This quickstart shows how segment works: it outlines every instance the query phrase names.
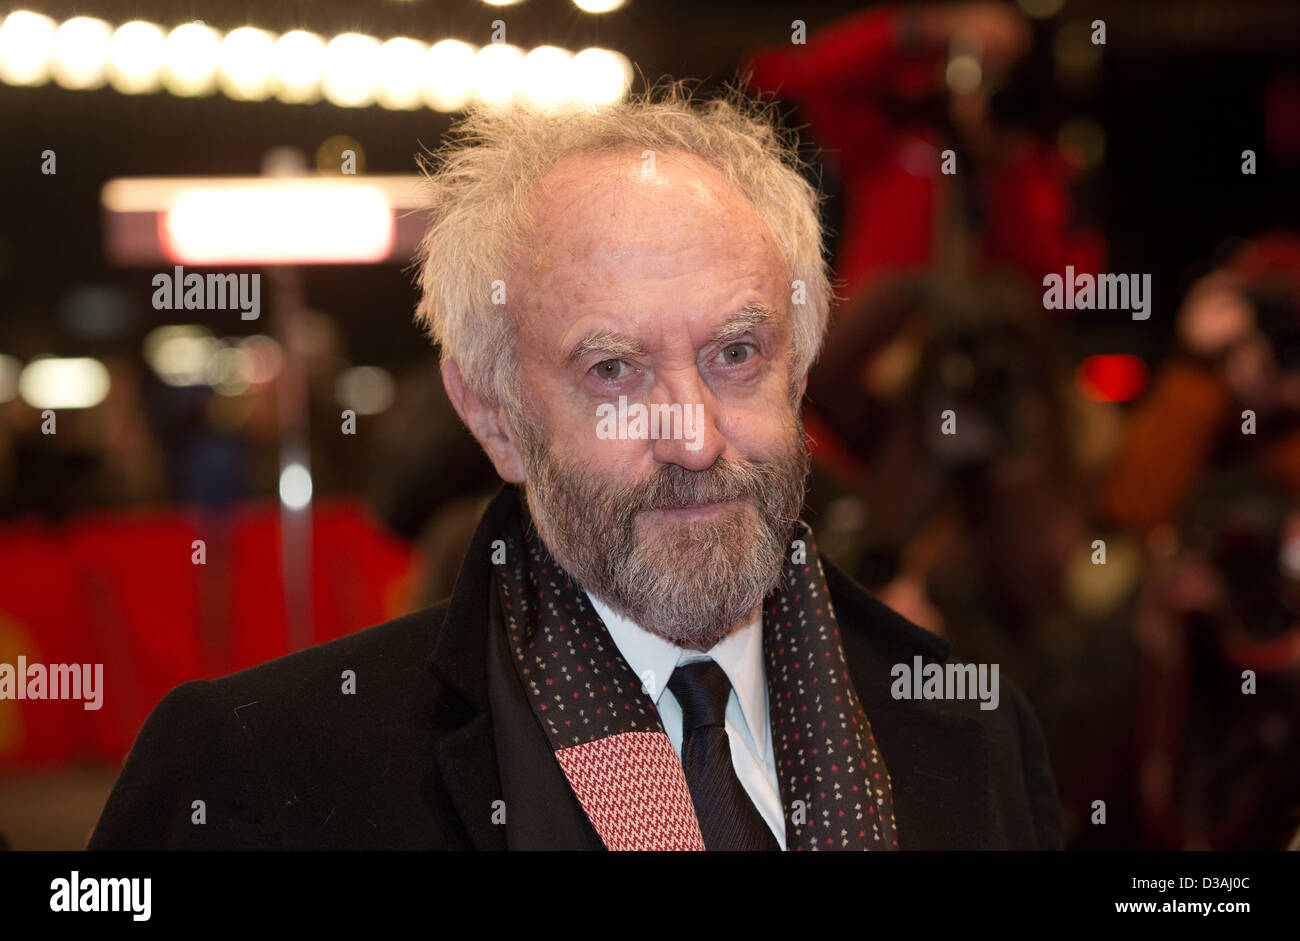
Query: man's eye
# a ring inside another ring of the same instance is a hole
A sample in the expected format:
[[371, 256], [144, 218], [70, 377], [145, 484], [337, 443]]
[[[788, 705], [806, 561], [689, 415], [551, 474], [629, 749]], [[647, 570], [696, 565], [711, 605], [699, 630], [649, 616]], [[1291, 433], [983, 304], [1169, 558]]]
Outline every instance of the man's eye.
[[611, 359], [596, 364], [592, 369], [593, 373], [599, 378], [609, 380], [615, 380], [623, 377], [628, 367], [625, 361], [615, 359]]
[[743, 364], [757, 351], [753, 344], [742, 342], [738, 342], [727, 345], [719, 352], [720, 362], [726, 365], [736, 365]]

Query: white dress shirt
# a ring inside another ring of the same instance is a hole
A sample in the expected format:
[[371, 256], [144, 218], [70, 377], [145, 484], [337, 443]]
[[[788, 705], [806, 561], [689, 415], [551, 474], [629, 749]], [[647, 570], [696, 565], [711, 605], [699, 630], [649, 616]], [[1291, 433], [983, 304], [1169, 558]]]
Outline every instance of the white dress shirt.
[[733, 766], [741, 784], [781, 846], [786, 849], [785, 828], [770, 725], [768, 693], [765, 673], [761, 606], [755, 610], [745, 624], [706, 652], [680, 647], [612, 611], [600, 599], [586, 593], [626, 662], [642, 681], [644, 689], [655, 704], [665, 730], [680, 759], [682, 747], [682, 709], [667, 684], [677, 665], [711, 658], [723, 669], [732, 687], [727, 704], [725, 720]]

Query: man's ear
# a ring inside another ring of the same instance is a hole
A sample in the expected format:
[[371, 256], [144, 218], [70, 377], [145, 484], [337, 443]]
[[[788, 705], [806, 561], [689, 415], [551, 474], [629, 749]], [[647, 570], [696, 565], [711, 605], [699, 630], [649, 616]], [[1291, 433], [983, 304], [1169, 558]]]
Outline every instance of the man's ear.
[[503, 480], [516, 484], [524, 482], [524, 463], [522, 450], [504, 408], [497, 403], [480, 397], [465, 385], [456, 360], [449, 357], [443, 360], [441, 372], [445, 389], [455, 410], [485, 451]]

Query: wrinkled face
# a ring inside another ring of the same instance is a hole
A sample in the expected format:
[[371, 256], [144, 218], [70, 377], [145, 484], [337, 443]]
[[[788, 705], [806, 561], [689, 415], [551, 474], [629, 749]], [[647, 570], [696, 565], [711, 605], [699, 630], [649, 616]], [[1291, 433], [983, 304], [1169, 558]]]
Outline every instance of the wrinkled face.
[[790, 288], [786, 264], [770, 232], [749, 202], [709, 165], [687, 154], [623, 151], [567, 157], [542, 181], [534, 196], [535, 235], [507, 281], [516, 322], [521, 386], [528, 414], [511, 416], [523, 451], [526, 493], [538, 532], [557, 562], [588, 590], [642, 626], [682, 645], [706, 650], [740, 624], [776, 585], [804, 494], [807, 460], [790, 371]]

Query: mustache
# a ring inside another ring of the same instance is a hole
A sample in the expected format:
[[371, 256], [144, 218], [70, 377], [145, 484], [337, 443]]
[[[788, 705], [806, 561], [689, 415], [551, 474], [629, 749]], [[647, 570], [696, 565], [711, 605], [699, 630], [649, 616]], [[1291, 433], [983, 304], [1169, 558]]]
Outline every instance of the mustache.
[[618, 503], [627, 508], [628, 518], [644, 510], [680, 509], [701, 504], [759, 499], [783, 478], [779, 466], [769, 463], [741, 462], [720, 458], [706, 470], [693, 471], [675, 464], [663, 465], [650, 478], [625, 488]]

